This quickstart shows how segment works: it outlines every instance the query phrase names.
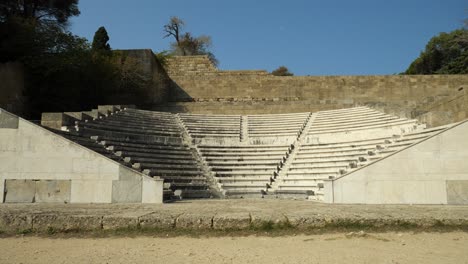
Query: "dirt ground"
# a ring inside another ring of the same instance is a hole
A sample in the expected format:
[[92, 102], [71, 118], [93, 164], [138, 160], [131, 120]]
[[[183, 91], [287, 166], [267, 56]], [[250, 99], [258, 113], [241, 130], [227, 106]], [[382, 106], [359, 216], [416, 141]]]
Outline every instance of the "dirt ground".
[[468, 232], [430, 233], [393, 232], [385, 233], [374, 233], [352, 232], [350, 233], [334, 233], [310, 235], [273, 236], [253, 236], [241, 237], [237, 236], [207, 237], [154, 237], [144, 236], [136, 237], [78, 238], [19, 236], [0, 239], [0, 246], [2, 250], [0, 257], [0, 263], [324, 263], [468, 263]]

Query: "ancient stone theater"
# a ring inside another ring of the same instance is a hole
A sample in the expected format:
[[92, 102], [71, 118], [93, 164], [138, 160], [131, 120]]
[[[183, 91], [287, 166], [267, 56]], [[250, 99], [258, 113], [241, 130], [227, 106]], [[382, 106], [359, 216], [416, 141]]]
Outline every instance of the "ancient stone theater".
[[275, 76], [260, 70], [226, 71], [217, 69], [206, 56], [171, 57], [163, 68], [150, 50], [136, 50], [127, 52], [138, 59], [153, 82], [151, 97], [128, 104], [99, 105], [94, 109], [84, 109], [80, 112], [43, 113], [40, 122], [27, 121], [6, 108], [0, 110], [0, 187], [3, 203], [33, 202], [98, 203], [160, 203], [166, 200], [183, 199], [307, 199], [322, 203], [389, 204], [468, 204], [468, 75], [320, 76]]

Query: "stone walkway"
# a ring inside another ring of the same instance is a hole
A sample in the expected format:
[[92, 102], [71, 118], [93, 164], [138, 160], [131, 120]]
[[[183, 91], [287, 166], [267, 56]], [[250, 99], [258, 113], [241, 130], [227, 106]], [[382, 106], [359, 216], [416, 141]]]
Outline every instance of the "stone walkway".
[[4, 233], [61, 231], [79, 230], [77, 231], [119, 229], [123, 228], [136, 229], [177, 229], [252, 230], [264, 228], [292, 228], [300, 230], [319, 228], [421, 228], [444, 227], [468, 229], [468, 206], [451, 206], [435, 205], [425, 206], [417, 205], [336, 205], [322, 204], [308, 201], [255, 199], [246, 200], [191, 200], [155, 205], [132, 204], [0, 204], [0, 232]]

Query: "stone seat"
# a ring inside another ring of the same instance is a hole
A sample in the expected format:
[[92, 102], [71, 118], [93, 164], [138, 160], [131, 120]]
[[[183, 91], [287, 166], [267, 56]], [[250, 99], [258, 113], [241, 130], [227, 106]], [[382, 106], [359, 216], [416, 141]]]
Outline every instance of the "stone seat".
[[234, 188], [236, 189], [231, 189], [225, 190], [225, 195], [229, 198], [240, 198], [251, 197], [255, 197], [259, 198], [263, 196], [264, 192], [262, 189], [250, 189]]
[[162, 119], [141, 118], [121, 115], [120, 115], [115, 115], [107, 118], [103, 118], [95, 121], [105, 122], [126, 123], [130, 125], [139, 126], [139, 125], [144, 126], [152, 126], [161, 127], [174, 128], [178, 128], [178, 124], [176, 120], [165, 119], [161, 120]]
[[250, 120], [248, 124], [249, 129], [250, 128], [264, 128], [277, 126], [292, 127], [299, 127], [305, 124], [305, 119], [300, 119], [302, 120], [286, 120], [258, 121], [254, 121]]
[[122, 140], [140, 142], [152, 142], [173, 143], [181, 143], [183, 139], [179, 136], [165, 136], [149, 134], [145, 134], [128, 132], [116, 131], [97, 129], [84, 127], [80, 127], [78, 130], [79, 133], [84, 136], [98, 136], [108, 138], [115, 140]]
[[105, 124], [113, 126], [122, 126], [130, 128], [141, 129], [151, 129], [158, 130], [171, 131], [180, 132], [180, 128], [176, 125], [168, 124], [154, 124], [151, 122], [142, 123], [133, 122], [129, 122], [122, 120], [117, 120], [119, 119], [112, 120], [110, 118], [106, 119], [101, 119], [93, 122], [100, 124]]
[[201, 190], [183, 189], [182, 192], [181, 197], [185, 199], [195, 198], [193, 199], [202, 198], [211, 198], [212, 196], [211, 191], [206, 189], [207, 190]]
[[377, 111], [367, 107], [364, 106], [362, 107], [345, 108], [341, 109], [325, 110], [317, 112], [321, 115], [328, 116], [337, 115], [339, 116], [345, 114], [367, 112], [377, 112]]
[[365, 150], [363, 151], [356, 150], [354, 151], [342, 152], [322, 153], [310, 154], [298, 152], [295, 157], [296, 159], [300, 159], [319, 158], [326, 159], [334, 157], [352, 157], [363, 156], [372, 155], [372, 153], [374, 152]]
[[398, 117], [394, 116], [386, 116], [382, 117], [369, 119], [351, 120], [340, 122], [336, 122], [324, 123], [314, 122], [312, 126], [314, 128], [319, 128], [324, 129], [328, 128], [347, 127], [357, 125], [362, 125], [362, 126], [366, 125], [379, 123], [386, 122], [391, 122], [397, 120], [402, 120]]
[[295, 137], [299, 135], [299, 131], [293, 132], [283, 132], [275, 131], [271, 131], [269, 132], [249, 132], [249, 136], [254, 137], [260, 137], [269, 136], [273, 137], [282, 136], [288, 136]]
[[144, 168], [144, 172], [149, 175], [154, 177], [155, 176], [159, 176], [163, 178], [166, 176], [202, 176], [203, 174], [201, 171], [197, 170], [170, 170], [161, 170], [153, 169], [150, 167], [146, 166], [146, 164], [142, 164], [142, 168]]
[[167, 182], [171, 183], [174, 182], [201, 182], [206, 184], [207, 180], [205, 177], [199, 176], [164, 176], [164, 181]]
[[319, 125], [325, 125], [337, 123], [358, 122], [361, 120], [364, 121], [374, 120], [382, 118], [391, 117], [395, 117], [393, 116], [378, 112], [371, 114], [361, 115], [355, 116], [358, 118], [352, 118], [348, 116], [344, 117], [332, 117], [334, 118], [322, 117], [318, 116], [315, 118], [313, 123]]
[[260, 191], [266, 189], [267, 185], [266, 183], [257, 183], [259, 182], [247, 183], [243, 182], [241, 183], [222, 183], [221, 185], [224, 190], [228, 191], [235, 190], [240, 190], [238, 189], [245, 190], [256, 190]]
[[128, 163], [133, 163], [133, 165], [140, 163], [151, 164], [153, 165], [151, 166], [155, 166], [163, 164], [184, 165], [190, 165], [195, 167], [199, 166], [196, 160], [192, 159], [180, 160], [182, 159], [166, 159], [160, 158], [156, 159], [152, 158], [131, 158], [128, 161], [126, 156], [125, 161], [126, 159]]
[[282, 157], [283, 156], [288, 152], [284, 151], [271, 151], [251, 152], [219, 152], [203, 151], [204, 156], [215, 157], [219, 157], [217, 156], [224, 157], [230, 157], [232, 156], [236, 157], [255, 156], [273, 156], [278, 157], [278, 156]]
[[311, 166], [320, 167], [327, 167], [344, 166], [348, 166], [352, 163], [358, 162], [359, 158], [356, 158], [352, 159], [345, 159], [329, 160], [331, 161], [325, 160], [298, 160], [300, 161], [294, 160], [292, 161], [291, 166], [292, 167], [298, 168], [302, 166], [307, 167]]
[[392, 137], [387, 137], [383, 139], [382, 139], [359, 141], [344, 142], [333, 144], [329, 144], [315, 145], [313, 144], [309, 145], [305, 145], [305, 144], [300, 147], [300, 150], [313, 150], [332, 149], [353, 148], [374, 146], [386, 144], [386, 141], [391, 142], [388, 140], [392, 140]]
[[249, 127], [248, 130], [250, 132], [266, 132], [271, 131], [271, 132], [275, 131], [282, 132], [295, 132], [299, 131], [302, 127], [302, 125], [298, 126], [291, 127], [287, 127], [280, 124], [280, 125], [271, 126], [265, 127]]
[[335, 167], [315, 167], [317, 168], [312, 168], [304, 170], [297, 169], [295, 170], [289, 170], [287, 173], [287, 175], [294, 175], [305, 174], [309, 174], [313, 175], [318, 174], [322, 175], [323, 174], [330, 174], [332, 175], [339, 174], [340, 170]]
[[161, 136], [180, 136], [180, 132], [179, 132], [160, 130], [145, 129], [141, 128], [137, 129], [119, 126], [109, 125], [107, 124], [91, 123], [87, 122], [89, 123], [81, 123], [77, 126], [81, 129], [82, 128], [88, 128], [102, 130], [106, 130], [118, 132], [126, 132], [138, 134], [145, 134]]
[[178, 149], [162, 148], [150, 148], [138, 147], [118, 146], [112, 146], [107, 149], [117, 152], [117, 151], [128, 152], [146, 153], [153, 154], [159, 154], [180, 155], [187, 155], [192, 153], [189, 149], [182, 149], [176, 150]]
[[213, 164], [215, 163], [219, 163], [224, 161], [227, 162], [255, 162], [253, 163], [254, 165], [256, 161], [260, 164], [263, 162], [268, 162], [269, 164], [273, 164], [273, 163], [277, 164], [282, 160], [282, 156], [278, 155], [279, 156], [267, 156], [259, 155], [257, 156], [205, 156], [204, 159], [208, 162]]
[[240, 138], [240, 133], [236, 134], [198, 134], [190, 133], [191, 136], [195, 138], [202, 138], [200, 139], [207, 138]]
[[371, 145], [360, 146], [354, 147], [349, 147], [333, 148], [329, 149], [325, 148], [317, 149], [302, 149], [304, 148], [299, 149], [298, 153], [305, 154], [316, 154], [337, 153], [344, 153], [356, 151], [367, 151], [371, 150], [376, 149], [378, 145], [375, 145], [371, 144]]
[[237, 176], [223, 177], [219, 177], [217, 178], [218, 182], [222, 183], [226, 183], [243, 182], [243, 181], [250, 182], [261, 182], [266, 183], [270, 181], [271, 177], [272, 176], [266, 175], [259, 175], [257, 176]]
[[345, 170], [345, 169], [349, 168], [349, 163], [339, 163], [323, 165], [321, 164], [299, 165], [297, 165], [293, 163], [289, 168], [290, 171], [301, 170], [308, 170], [312, 171], [315, 169], [334, 169], [339, 171], [341, 169]]
[[181, 144], [181, 138], [177, 138], [179, 141], [171, 143], [172, 142], [162, 142], [133, 139], [128, 138], [116, 137], [102, 136], [98, 136], [97, 141], [101, 144], [107, 146], [126, 146], [133, 147], [156, 148], [160, 148], [183, 149], [188, 149], [188, 146]]
[[239, 131], [225, 130], [213, 129], [215, 130], [194, 130], [188, 129], [189, 133], [192, 134], [196, 134], [209, 135], [213, 134], [228, 135], [239, 135], [240, 132]]
[[414, 120], [401, 120], [401, 121], [389, 123], [376, 124], [367, 126], [361, 126], [345, 127], [337, 129], [321, 130], [322, 129], [313, 130], [315, 129], [310, 129], [308, 135], [318, 134], [335, 133], [341, 133], [350, 131], [363, 130], [367, 130], [383, 128], [390, 128], [395, 127], [395, 128], [406, 125], [415, 125], [418, 123]]
[[315, 131], [316, 130], [326, 130], [349, 129], [357, 128], [366, 127], [364, 128], [371, 127], [381, 125], [385, 125], [398, 124], [402, 123], [404, 124], [409, 122], [414, 123], [416, 123], [416, 120], [407, 119], [401, 118], [395, 118], [397, 119], [385, 120], [381, 120], [369, 122], [359, 122], [342, 125], [341, 124], [326, 126], [317, 126], [313, 124], [310, 129], [311, 130]]
[[210, 161], [208, 162], [209, 166], [241, 166], [260, 165], [273, 165], [277, 166], [281, 163], [277, 160], [263, 160], [241, 161], [233, 160], [231, 161]]
[[301, 176], [305, 179], [324, 180], [334, 178], [340, 176], [340, 174], [338, 173], [296, 173], [292, 174], [288, 172], [284, 178], [283, 176], [280, 180], [294, 179]]
[[155, 159], [193, 159], [193, 157], [191, 153], [171, 154], [159, 154], [143, 152], [129, 151], [119, 151], [115, 152], [117, 156], [126, 157], [132, 157]]
[[178, 171], [181, 170], [199, 170], [199, 166], [196, 164], [189, 164], [169, 163], [135, 163], [133, 167], [137, 169], [144, 169], [150, 167], [153, 169], [160, 170], [158, 169], [165, 170], [169, 169]]
[[175, 124], [177, 120], [173, 117], [158, 117], [148, 116], [137, 114], [133, 114], [124, 112], [120, 112], [120, 113], [115, 114], [108, 117], [109, 119], [114, 120], [123, 120], [131, 122], [153, 123], [162, 123]]
[[317, 185], [309, 184], [282, 184], [281, 186], [280, 184], [275, 192], [279, 194], [280, 193], [284, 191], [300, 191], [304, 192], [308, 190], [310, 191], [314, 191], [314, 189], [318, 189]]
[[273, 171], [253, 171], [245, 170], [243, 171], [216, 171], [215, 173], [217, 177], [221, 177], [240, 176], [267, 176], [265, 175], [273, 176]]
[[238, 166], [218, 166], [212, 167], [212, 170], [215, 171], [238, 171], [247, 170], [260, 171], [265, 170], [263, 171], [270, 170], [276, 170], [277, 166], [273, 165], [267, 166], [263, 165], [259, 165], [257, 166], [244, 166], [246, 167]]
[[169, 188], [173, 190], [180, 189], [194, 189], [203, 190], [208, 188], [207, 184], [204, 182], [182, 182], [174, 181], [176, 182], [171, 182], [171, 187]]
[[227, 152], [253, 152], [274, 151], [287, 151], [289, 148], [289, 146], [266, 145], [256, 145], [234, 146], [214, 146], [200, 145], [199, 148], [203, 151]]
[[104, 140], [99, 143], [108, 147], [107, 148], [107, 149], [115, 151], [121, 150], [132, 151], [143, 149], [150, 150], [158, 150], [162, 151], [166, 150], [179, 151], [184, 151], [186, 152], [191, 151], [187, 146], [179, 145], [172, 145], [160, 144], [162, 145], [154, 144], [145, 144], [131, 143], [113, 142]]

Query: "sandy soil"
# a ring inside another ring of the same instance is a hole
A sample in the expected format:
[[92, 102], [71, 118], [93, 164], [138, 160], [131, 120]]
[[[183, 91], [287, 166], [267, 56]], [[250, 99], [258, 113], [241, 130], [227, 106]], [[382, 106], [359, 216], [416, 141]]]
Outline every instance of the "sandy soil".
[[264, 236], [234, 237], [205, 237], [201, 238], [185, 237], [150, 237], [72, 238], [14, 237], [0, 239], [0, 246], [2, 250], [0, 257], [0, 263], [439, 263], [468, 263], [468, 233], [461, 232], [437, 233], [342, 233], [272, 237]]

